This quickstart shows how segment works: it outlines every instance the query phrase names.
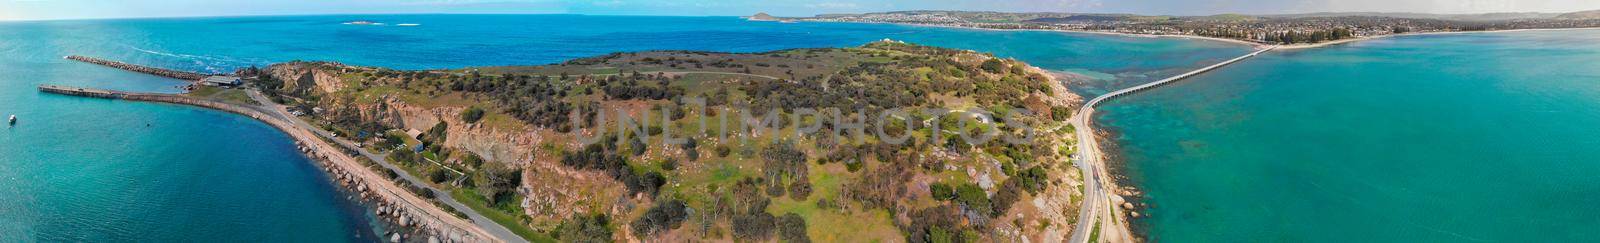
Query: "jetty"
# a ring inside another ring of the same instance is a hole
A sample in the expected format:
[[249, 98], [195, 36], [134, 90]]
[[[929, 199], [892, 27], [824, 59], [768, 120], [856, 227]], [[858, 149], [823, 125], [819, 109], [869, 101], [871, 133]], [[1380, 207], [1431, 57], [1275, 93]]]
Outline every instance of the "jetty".
[[[389, 219], [402, 227], [414, 227], [431, 233], [428, 239], [412, 239], [413, 235], [389, 234], [390, 241], [419, 242], [526, 242], [514, 235], [492, 233], [471, 220], [459, 218], [430, 201], [422, 198], [373, 170], [336, 145], [332, 144], [303, 122], [298, 122], [266, 107], [231, 104], [175, 94], [131, 92], [53, 85], [40, 85], [37, 89], [41, 92], [73, 96], [186, 105], [239, 114], [261, 121], [293, 138], [304, 152], [341, 184], [362, 197], [380, 202], [376, 213]], [[498, 226], [492, 222], [485, 223]]]
[[189, 81], [198, 81], [212, 75], [152, 67], [133, 64], [90, 57], [75, 55], [65, 57], [66, 59], [105, 66], [135, 72]]
[[1100, 242], [1137, 242], [1129, 228], [1127, 220], [1122, 219], [1118, 211], [1133, 210], [1133, 205], [1117, 195], [1124, 189], [1116, 185], [1107, 168], [1097, 140], [1098, 136], [1093, 128], [1093, 118], [1097, 107], [1105, 102], [1170, 84], [1254, 57], [1277, 48], [1277, 46], [1270, 46], [1251, 53], [1215, 64], [1161, 80], [1111, 92], [1097, 97], [1085, 104], [1071, 120], [1078, 131], [1077, 155], [1078, 165], [1084, 174], [1084, 190], [1085, 196], [1078, 220], [1069, 241], [1073, 243], [1088, 243], [1090, 234], [1097, 234]]

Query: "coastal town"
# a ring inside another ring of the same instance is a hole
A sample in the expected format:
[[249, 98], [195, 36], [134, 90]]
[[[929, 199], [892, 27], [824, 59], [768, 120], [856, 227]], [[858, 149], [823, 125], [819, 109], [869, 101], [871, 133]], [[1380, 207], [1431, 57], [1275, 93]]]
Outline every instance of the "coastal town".
[[1531, 14], [1433, 15], [1411, 14], [1360, 13], [1281, 15], [1250, 15], [1228, 14], [1205, 16], [1154, 16], [1123, 14], [1035, 13], [978, 12], [969, 11], [901, 11], [893, 12], [854, 14], [830, 14], [798, 18], [782, 18], [786, 20], [830, 22], [886, 23], [989, 29], [1046, 30], [1094, 32], [1142, 35], [1192, 36], [1233, 40], [1261, 44], [1281, 45], [1290, 44], [1310, 44], [1399, 34], [1533, 29], [1588, 28], [1600, 27], [1600, 12], [1593, 11], [1558, 14]]

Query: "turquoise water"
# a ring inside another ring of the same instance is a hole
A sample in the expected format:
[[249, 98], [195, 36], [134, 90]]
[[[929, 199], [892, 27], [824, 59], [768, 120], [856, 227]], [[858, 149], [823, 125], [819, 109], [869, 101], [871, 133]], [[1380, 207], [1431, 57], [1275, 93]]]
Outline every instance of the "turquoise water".
[[1269, 241], [1274, 242], [1583, 242], [1600, 238], [1600, 123], [1600, 30], [1415, 36], [1375, 40], [1321, 49], [1275, 52], [1180, 83], [1109, 104], [1100, 120], [1116, 131], [1131, 179], [1147, 191], [1150, 217], [1140, 222], [1155, 240], [1181, 242]]
[[[973, 49], [1021, 59], [1045, 68], [1086, 73], [1102, 78], [1081, 91], [1091, 93], [1162, 77], [1247, 52], [1247, 48], [1231, 44], [1164, 38], [1139, 38], [1045, 32], [1001, 32], [871, 24], [746, 22], [733, 17], [625, 17], [550, 15], [387, 15], [383, 16], [320, 16], [0, 22], [0, 111], [0, 115], [17, 114], [22, 122], [0, 132], [0, 241], [370, 241], [373, 229], [361, 206], [347, 200], [306, 159], [297, 154], [287, 137], [260, 123], [236, 116], [186, 107], [58, 96], [36, 93], [38, 84], [57, 84], [142, 91], [173, 92], [180, 82], [69, 61], [61, 56], [86, 55], [168, 68], [196, 71], [224, 71], [291, 60], [320, 60], [408, 69], [449, 68], [501, 65], [543, 64], [614, 52], [665, 49], [749, 52], [792, 48], [856, 46], [884, 38], [955, 48]], [[341, 25], [354, 20], [385, 22], [386, 26]], [[421, 24], [413, 27], [394, 26], [403, 23]]]

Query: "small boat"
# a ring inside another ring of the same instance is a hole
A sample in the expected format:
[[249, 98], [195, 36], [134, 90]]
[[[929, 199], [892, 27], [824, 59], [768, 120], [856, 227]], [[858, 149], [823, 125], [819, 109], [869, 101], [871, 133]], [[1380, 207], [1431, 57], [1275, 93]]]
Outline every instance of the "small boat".
[[17, 120], [16, 116], [15, 115], [11, 115], [9, 118], [9, 125], [15, 125]]

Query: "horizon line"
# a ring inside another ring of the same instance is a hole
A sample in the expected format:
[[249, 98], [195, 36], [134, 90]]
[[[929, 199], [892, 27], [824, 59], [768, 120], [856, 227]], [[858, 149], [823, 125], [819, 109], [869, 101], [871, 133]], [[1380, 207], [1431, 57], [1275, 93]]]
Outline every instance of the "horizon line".
[[[368, 16], [391, 15], [564, 15], [587, 16], [669, 17], [745, 17], [767, 12], [758, 11], [745, 15], [688, 15], [609, 13], [542, 13], [532, 12], [522, 13], [508, 12], [504, 13], [486, 12], [479, 13], [467, 12], [399, 12], [385, 13], [381, 12], [365, 13], [306, 13], [302, 14], [292, 13], [279, 14], [275, 13], [261, 14], [212, 15], [172, 16], [135, 16], [113, 17], [63, 18], [16, 19], [0, 19], [0, 23], [94, 20], [139, 20], [162, 19], [193, 19], [243, 17], [286, 17], [309, 16]], [[912, 12], [978, 12], [1024, 14], [1076, 14], [1158, 16], [1185, 17], [1228, 15], [1263, 16], [1352, 13], [1397, 14], [1457, 15], [1514, 14], [1561, 14], [1594, 11], [1600, 11], [1600, 9], [1562, 12], [1523, 11], [1503, 12], [1449, 13], [1414, 12], [1402, 11], [1393, 12], [1381, 11], [1327, 11], [1288, 13], [1256, 14], [1238, 13], [1221, 13], [1206, 15], [1152, 14], [1145, 14], [1121, 12], [1062, 12], [1040, 11], [1015, 11], [917, 9], [919, 10], [905, 10], [858, 12], [825, 13], [808, 16], [784, 16], [772, 15], [776, 17], [797, 18], [816, 17], [824, 15], [837, 15]]]

